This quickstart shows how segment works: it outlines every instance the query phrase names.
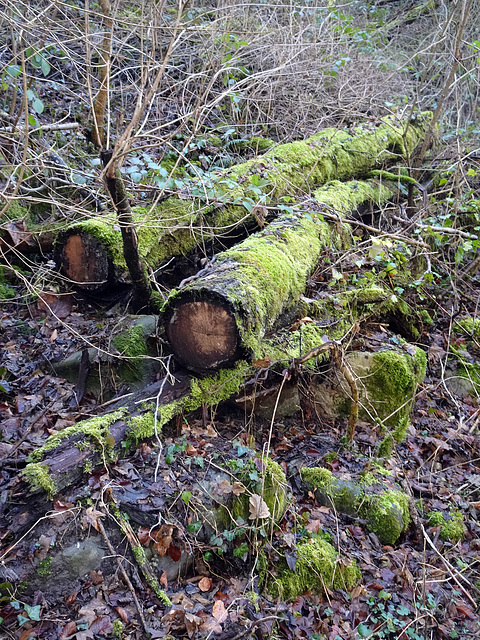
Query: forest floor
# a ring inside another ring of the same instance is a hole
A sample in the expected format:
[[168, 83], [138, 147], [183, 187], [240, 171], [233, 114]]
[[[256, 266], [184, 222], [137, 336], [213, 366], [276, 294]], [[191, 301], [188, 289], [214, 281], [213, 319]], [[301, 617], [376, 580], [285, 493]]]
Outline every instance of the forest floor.
[[[340, 443], [346, 424], [322, 422], [308, 411], [293, 418], [274, 420], [270, 454], [285, 470], [294, 499], [268, 544], [288, 547], [302, 533], [323, 531], [344, 557], [356, 560], [364, 576], [351, 593], [327, 590], [323, 596], [307, 592], [293, 601], [275, 601], [258, 593], [255, 543], [243, 559], [219, 555], [214, 544], [193, 546], [195, 561], [182, 578], [169, 582], [165, 574], [161, 580], [174, 606], [165, 608], [150, 588], [137, 577], [132, 556], [125, 562], [152, 636], [238, 638], [255, 637], [352, 639], [357, 638], [418, 639], [480, 637], [480, 619], [475, 608], [480, 600], [480, 441], [478, 400], [468, 395], [454, 395], [445, 384], [445, 361], [451, 314], [448, 309], [421, 338], [421, 346], [428, 352], [429, 368], [425, 382], [420, 386], [406, 441], [396, 446], [393, 457], [385, 464], [399, 485], [413, 495], [419, 517], [394, 547], [384, 545], [358, 521], [317, 504], [313, 494], [304, 491], [297, 471], [304, 466], [325, 466], [344, 479], [370, 468], [375, 447], [381, 437], [374, 426], [358, 424], [353, 448], [344, 448]], [[86, 476], [83, 485], [93, 507], [85, 511], [67, 495], [55, 497], [52, 515], [38, 522], [25, 540], [12, 541], [7, 532], [3, 534], [2, 566], [1, 637], [54, 639], [110, 637], [145, 638], [132, 593], [108, 552], [80, 580], [79, 585], [67, 594], [60, 576], [44, 577], [21, 589], [17, 581], [20, 566], [38, 566], [47, 556], [51, 545], [67, 546], [70, 542], [99, 536], [97, 519], [109, 513], [104, 501], [106, 488], [121, 486], [131, 504], [137, 503], [139, 512], [160, 509], [164, 503], [163, 485], [154, 482], [155, 471], [167, 480], [171, 473], [188, 489], [195, 472], [179, 459], [165, 462], [165, 450], [156, 471], [158, 442], [141, 442], [133, 454]], [[72, 296], [52, 303], [57, 317], [52, 316], [39, 301], [26, 308], [13, 302], [3, 305], [1, 314], [0, 369], [7, 380], [0, 397], [0, 413], [2, 426], [0, 491], [23, 466], [25, 458], [51, 434], [87, 416], [103, 412], [98, 398], [86, 395], [76, 407], [73, 385], [53, 376], [50, 363], [81, 347], [82, 335], [98, 345], [104, 344], [117, 313], [103, 312]], [[261, 450], [271, 424], [226, 408], [205, 423], [200, 415], [163, 432], [164, 447], [180, 442], [181, 448], [206, 461], [235, 445]], [[450, 511], [454, 508], [463, 514], [467, 534], [457, 544], [439, 539], [440, 527], [431, 527], [424, 516], [429, 511]], [[120, 556], [130, 557], [114, 518], [106, 516], [104, 530]], [[389, 338], [388, 327], [376, 325], [364, 331], [365, 346], [373, 348], [378, 331]], [[459, 338], [456, 345], [466, 350], [465, 341]]]

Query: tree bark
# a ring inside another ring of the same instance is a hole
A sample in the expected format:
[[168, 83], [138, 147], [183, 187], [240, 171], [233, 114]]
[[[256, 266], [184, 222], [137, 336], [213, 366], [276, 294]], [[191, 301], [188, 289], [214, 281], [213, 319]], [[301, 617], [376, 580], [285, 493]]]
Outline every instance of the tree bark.
[[123, 245], [123, 255], [129, 271], [133, 286], [132, 308], [135, 312], [148, 310], [152, 291], [150, 283], [138, 249], [138, 239], [133, 219], [132, 210], [122, 177], [118, 168], [108, 166], [113, 152], [109, 151], [101, 154], [102, 160], [107, 167], [106, 184], [116, 210], [119, 225], [121, 230]]

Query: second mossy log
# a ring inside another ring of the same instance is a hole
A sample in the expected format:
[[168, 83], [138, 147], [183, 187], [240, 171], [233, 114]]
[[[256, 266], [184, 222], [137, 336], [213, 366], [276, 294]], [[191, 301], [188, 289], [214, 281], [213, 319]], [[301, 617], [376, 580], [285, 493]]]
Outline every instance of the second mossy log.
[[[132, 214], [138, 238], [138, 249], [141, 260], [151, 276], [172, 257], [187, 255], [195, 249], [231, 233], [246, 222], [249, 227], [259, 221], [257, 204], [274, 206], [286, 199], [298, 198], [331, 180], [342, 180], [365, 177], [375, 167], [389, 166], [402, 158], [408, 158], [427, 131], [432, 115], [429, 111], [407, 120], [390, 116], [378, 120], [340, 129], [332, 128], [325, 129], [305, 140], [278, 145], [260, 156], [217, 173], [211, 173], [192, 179], [180, 197], [172, 197], [152, 207], [133, 207]], [[120, 227], [115, 213], [110, 212], [74, 222], [57, 238], [58, 261], [63, 273], [79, 288], [91, 292], [100, 292], [128, 277], [122, 246]], [[154, 279], [161, 283], [161, 273], [157, 273]]]
[[314, 270], [324, 249], [338, 248], [349, 243], [348, 226], [328, 224], [320, 212], [335, 212], [340, 219], [366, 203], [381, 204], [393, 196], [393, 190], [375, 181], [353, 181], [346, 183], [332, 181], [315, 192], [315, 202], [306, 209], [284, 213], [267, 227], [234, 247], [217, 255], [215, 261], [197, 278], [171, 293], [165, 305], [166, 333], [174, 354], [180, 362], [192, 370], [204, 373], [229, 364], [241, 356], [263, 358], [262, 341], [283, 314], [294, 306], [305, 291], [308, 278]]

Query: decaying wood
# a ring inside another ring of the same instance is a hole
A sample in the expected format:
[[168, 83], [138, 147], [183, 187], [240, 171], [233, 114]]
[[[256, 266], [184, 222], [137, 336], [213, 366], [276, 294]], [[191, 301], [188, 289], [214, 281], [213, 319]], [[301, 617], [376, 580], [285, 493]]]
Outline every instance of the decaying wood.
[[113, 266], [105, 250], [105, 247], [93, 236], [87, 233], [72, 233], [64, 243], [61, 250], [61, 260], [64, 272], [70, 280], [78, 285], [85, 290], [101, 291], [113, 282]]
[[[68, 489], [81, 481], [87, 467], [96, 468], [108, 462], [106, 458], [125, 453], [121, 443], [126, 440], [128, 427], [127, 420], [120, 419], [111, 424], [109, 432], [109, 443], [91, 443], [86, 445], [85, 436], [81, 431], [64, 440], [42, 458], [41, 463], [55, 481], [56, 491], [68, 496]], [[44, 515], [50, 504], [44, 488], [30, 484], [20, 472], [12, 481], [10, 487], [10, 501], [0, 506], [0, 530], [5, 529], [15, 534], [26, 530], [40, 517]], [[184, 375], [177, 373], [175, 379], [153, 383], [144, 388], [140, 394], [132, 394], [109, 408], [109, 413], [123, 406], [127, 408], [126, 415], [130, 416], [143, 413], [142, 404], [138, 398], [158, 397], [160, 390], [162, 395], [158, 399], [159, 406], [169, 403], [189, 394], [190, 380]]]

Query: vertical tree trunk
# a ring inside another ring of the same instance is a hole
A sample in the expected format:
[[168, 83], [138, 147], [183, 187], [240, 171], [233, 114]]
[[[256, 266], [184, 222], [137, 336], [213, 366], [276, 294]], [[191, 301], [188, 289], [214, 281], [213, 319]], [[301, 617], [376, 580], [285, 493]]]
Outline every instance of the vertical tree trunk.
[[102, 162], [107, 169], [106, 176], [106, 185], [117, 212], [118, 220], [122, 235], [124, 257], [128, 268], [134, 289], [133, 297], [131, 303], [133, 310], [147, 312], [152, 292], [149, 280], [138, 250], [138, 240], [133, 220], [131, 207], [122, 177], [119, 169], [108, 164], [112, 157], [112, 150], [101, 153]]

